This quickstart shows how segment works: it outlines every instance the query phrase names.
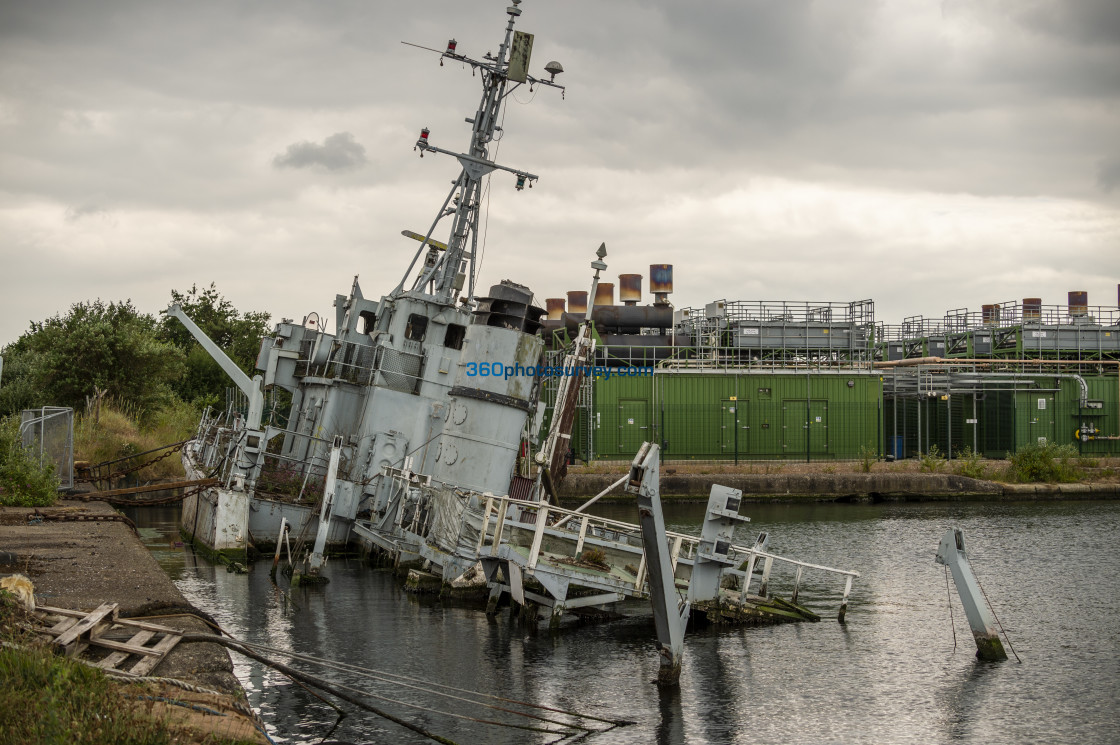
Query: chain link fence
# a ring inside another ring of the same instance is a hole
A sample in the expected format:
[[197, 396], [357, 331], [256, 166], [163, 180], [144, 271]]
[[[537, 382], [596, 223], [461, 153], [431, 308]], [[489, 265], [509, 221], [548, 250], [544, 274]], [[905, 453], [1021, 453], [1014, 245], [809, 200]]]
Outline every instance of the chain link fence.
[[47, 407], [37, 409], [23, 410], [21, 414], [20, 432], [23, 448], [38, 457], [41, 464], [50, 463], [54, 465], [56, 474], [59, 478], [61, 490], [68, 490], [74, 487], [73, 452], [73, 409], [66, 407]]

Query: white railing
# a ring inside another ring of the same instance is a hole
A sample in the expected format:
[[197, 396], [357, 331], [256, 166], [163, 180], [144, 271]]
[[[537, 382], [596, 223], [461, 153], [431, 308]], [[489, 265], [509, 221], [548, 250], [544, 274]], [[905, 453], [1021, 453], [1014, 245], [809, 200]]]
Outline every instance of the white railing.
[[[646, 565], [640, 526], [554, 506], [541, 502], [528, 502], [507, 497], [486, 497], [475, 551], [479, 557], [498, 557], [500, 545], [511, 544], [516, 536], [523, 542], [531, 536], [526, 567], [531, 572], [537, 568], [546, 538], [551, 539], [548, 552], [553, 555], [566, 544], [571, 543], [571, 551], [563, 553], [562, 558], [578, 559], [590, 541], [606, 555], [609, 567], [611, 558], [624, 565], [628, 557], [639, 561], [633, 582], [623, 582], [623, 592], [634, 597], [645, 597]], [[758, 561], [763, 561], [758, 595], [765, 597], [774, 563], [796, 568], [792, 601], [796, 603], [804, 571], [811, 570], [844, 577], [845, 581], [840, 617], [844, 615], [853, 579], [861, 575], [857, 572], [796, 560], [751, 547], [732, 545], [727, 555], [740, 569], [724, 570], [740, 578], [740, 604], [746, 600]], [[695, 560], [700, 542], [700, 537], [666, 530], [671, 550], [670, 556], [675, 575], [679, 566], [691, 567]], [[689, 576], [677, 576], [678, 581], [687, 581]]]

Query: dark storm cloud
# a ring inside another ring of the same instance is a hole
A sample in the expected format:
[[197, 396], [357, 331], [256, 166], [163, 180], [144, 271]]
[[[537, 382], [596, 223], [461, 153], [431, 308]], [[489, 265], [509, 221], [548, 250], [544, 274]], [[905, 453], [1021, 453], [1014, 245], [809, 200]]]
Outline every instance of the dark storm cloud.
[[366, 163], [365, 148], [348, 132], [339, 132], [327, 137], [321, 145], [306, 141], [289, 145], [285, 154], [274, 156], [273, 165], [278, 168], [293, 168], [300, 169], [318, 166], [330, 171], [348, 170], [360, 167]]

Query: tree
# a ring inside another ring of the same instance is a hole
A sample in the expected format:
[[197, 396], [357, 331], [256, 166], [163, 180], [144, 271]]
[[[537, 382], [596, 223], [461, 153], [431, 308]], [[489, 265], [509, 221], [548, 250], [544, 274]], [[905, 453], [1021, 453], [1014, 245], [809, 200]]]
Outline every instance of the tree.
[[[251, 311], [239, 312], [217, 289], [214, 282], [201, 291], [196, 284], [186, 293], [171, 290], [171, 298], [250, 378], [257, 373], [255, 367], [261, 340], [270, 330], [268, 313]], [[178, 347], [185, 354], [186, 372], [174, 385], [175, 392], [185, 401], [213, 404], [223, 400], [225, 391], [233, 383], [178, 319], [164, 317], [161, 329], [162, 338]]]
[[139, 313], [129, 300], [117, 303], [97, 301], [75, 303], [67, 313], [36, 323], [14, 343], [5, 349], [5, 383], [0, 396], [0, 413], [12, 413], [23, 408], [45, 405], [57, 405], [81, 408], [87, 396], [102, 388], [121, 404], [134, 407], [141, 416], [166, 403], [172, 395], [171, 382], [180, 378], [184, 367], [184, 355], [179, 349], [159, 337], [157, 321], [150, 315]]

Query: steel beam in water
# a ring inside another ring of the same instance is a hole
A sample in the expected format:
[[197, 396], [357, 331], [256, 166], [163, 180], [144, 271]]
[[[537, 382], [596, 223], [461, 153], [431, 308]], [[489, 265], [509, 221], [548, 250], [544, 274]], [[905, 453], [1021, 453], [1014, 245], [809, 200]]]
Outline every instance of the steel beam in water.
[[308, 570], [307, 574], [298, 574], [293, 576], [293, 586], [303, 582], [326, 582], [327, 578], [320, 576], [320, 570], [325, 562], [324, 553], [327, 536], [329, 534], [337, 488], [337, 473], [340, 460], [342, 444], [342, 436], [335, 436], [332, 445], [326, 476], [317, 532], [313, 550], [307, 562]]
[[674, 686], [679, 684], [685, 630], [691, 606], [687, 600], [680, 599], [675, 586], [672, 558], [659, 497], [659, 446], [646, 442], [641, 448], [632, 463], [626, 490], [637, 495], [639, 518], [645, 555], [644, 567], [648, 573], [649, 590], [661, 658], [657, 681], [658, 685]]
[[948, 566], [952, 574], [974, 637], [977, 645], [977, 657], [986, 660], [1006, 660], [1007, 656], [996, 629], [995, 619], [984, 598], [979, 584], [974, 575], [967, 557], [962, 531], [958, 529], [949, 529], [941, 541], [935, 559], [938, 563]]

